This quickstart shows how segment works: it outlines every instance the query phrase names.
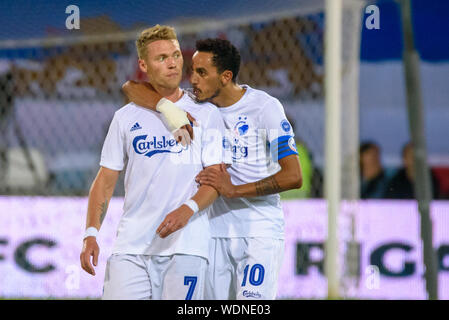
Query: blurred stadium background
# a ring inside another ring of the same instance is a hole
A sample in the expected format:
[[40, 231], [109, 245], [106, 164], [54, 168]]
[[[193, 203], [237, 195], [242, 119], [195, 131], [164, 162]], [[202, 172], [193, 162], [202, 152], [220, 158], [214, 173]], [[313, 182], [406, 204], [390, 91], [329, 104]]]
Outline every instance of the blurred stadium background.
[[[241, 50], [242, 63], [238, 81], [266, 91], [281, 100], [294, 127], [305, 179], [302, 190], [283, 194], [286, 223], [286, 252], [280, 278], [278, 298], [325, 298], [327, 294], [323, 247], [327, 232], [327, 214], [323, 191], [323, 179], [325, 172], [324, 1], [307, 0], [259, 1], [126, 1], [60, 1], [56, 2], [19, 0], [12, 3], [0, 2], [0, 17], [4, 27], [0, 31], [0, 298], [98, 298], [101, 294], [105, 263], [115, 235], [124, 193], [123, 180], [119, 181], [100, 235], [101, 258], [95, 278], [83, 273], [78, 263], [85, 221], [88, 191], [97, 171], [102, 144], [114, 112], [127, 102], [120, 87], [127, 79], [144, 80], [146, 76], [139, 71], [134, 41], [139, 31], [156, 23], [176, 26], [185, 61], [185, 69], [182, 87], [188, 87], [190, 61], [197, 38], [220, 37], [228, 39]], [[424, 280], [419, 215], [415, 199], [361, 199], [361, 183], [358, 146], [365, 141], [375, 141], [381, 149], [381, 163], [391, 177], [403, 166], [401, 148], [410, 141], [403, 60], [403, 39], [399, 6], [394, 0], [365, 1], [344, 0], [342, 32], [342, 204], [339, 224], [341, 248], [340, 296], [344, 298], [425, 299], [427, 295]], [[436, 180], [437, 191], [431, 204], [434, 245], [438, 259], [439, 299], [449, 299], [449, 103], [449, 48], [447, 39], [449, 3], [443, 0], [412, 0], [412, 9], [415, 44], [421, 59], [419, 67], [423, 101], [428, 163]], [[80, 10], [80, 30], [66, 28], [66, 8], [76, 4]], [[380, 29], [368, 29], [365, 23], [370, 14], [364, 10], [372, 3], [379, 8]]]

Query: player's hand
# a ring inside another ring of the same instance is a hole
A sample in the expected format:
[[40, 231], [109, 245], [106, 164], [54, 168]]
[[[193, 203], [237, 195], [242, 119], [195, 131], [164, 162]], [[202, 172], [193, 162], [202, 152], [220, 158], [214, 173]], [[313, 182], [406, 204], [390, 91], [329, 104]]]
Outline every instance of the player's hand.
[[208, 185], [216, 189], [219, 194], [225, 197], [229, 198], [233, 198], [235, 193], [235, 186], [231, 183], [231, 178], [228, 172], [227, 173], [226, 165], [222, 163], [219, 170], [212, 168], [208, 168], [204, 169], [197, 175], [195, 179], [198, 184], [203, 185]]
[[190, 218], [193, 214], [193, 210], [185, 204], [168, 214], [159, 226], [156, 231], [162, 239], [176, 231], [184, 227], [188, 222]]
[[194, 134], [193, 130], [192, 125], [198, 126], [196, 119], [191, 116], [187, 111], [187, 117], [191, 124], [185, 125], [178, 129], [173, 132], [173, 134], [177, 142], [180, 142], [183, 146], [190, 145], [192, 140], [194, 139]]
[[92, 260], [94, 266], [97, 266], [99, 253], [100, 250], [95, 237], [91, 236], [84, 239], [82, 251], [80, 255], [80, 260], [82, 269], [86, 271], [88, 273], [94, 276], [95, 276], [95, 271], [91, 263], [91, 257], [93, 257]]
[[[189, 145], [194, 138], [192, 125], [196, 123], [195, 119], [183, 110], [178, 107], [172, 102], [162, 98], [156, 106], [149, 104], [152, 92], [157, 92], [150, 83], [144, 81], [140, 82], [129, 80], [122, 86], [122, 90], [129, 100], [140, 106], [156, 111], [161, 112], [167, 123], [177, 142], [179, 142], [184, 146]], [[164, 100], [165, 102], [159, 105]]]

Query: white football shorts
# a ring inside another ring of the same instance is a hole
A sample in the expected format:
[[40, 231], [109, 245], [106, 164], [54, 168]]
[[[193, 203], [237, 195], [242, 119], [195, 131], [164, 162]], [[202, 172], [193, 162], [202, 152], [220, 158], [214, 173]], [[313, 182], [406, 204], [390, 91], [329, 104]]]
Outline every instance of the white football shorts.
[[205, 299], [210, 300], [250, 300], [254, 299], [265, 300], [272, 300], [276, 298], [277, 290], [277, 281], [283, 259], [284, 251], [284, 240], [278, 239], [257, 237], [253, 238], [212, 238], [210, 245], [210, 253], [207, 274], [207, 280], [205, 288]]
[[121, 254], [112, 254], [108, 259], [106, 267], [102, 300], [200, 300], [204, 298], [204, 289], [207, 264], [207, 260], [202, 257], [190, 255], [176, 254], [169, 256], [139, 255]]

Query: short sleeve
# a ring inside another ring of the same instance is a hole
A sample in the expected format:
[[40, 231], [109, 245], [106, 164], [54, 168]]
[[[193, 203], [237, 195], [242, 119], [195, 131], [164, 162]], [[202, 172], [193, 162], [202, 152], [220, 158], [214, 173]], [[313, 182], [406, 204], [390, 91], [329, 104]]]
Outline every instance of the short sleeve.
[[276, 99], [272, 98], [264, 105], [261, 119], [263, 126], [267, 133], [267, 139], [269, 143], [270, 152], [273, 160], [275, 162], [289, 155], [298, 155], [295, 142], [293, 129], [285, 114], [282, 104]]
[[224, 144], [225, 140], [225, 135], [226, 131], [223, 119], [220, 113], [217, 109], [212, 109], [206, 122], [204, 125], [202, 135], [202, 150], [201, 155], [202, 163], [203, 167], [207, 167], [213, 165], [223, 163], [228, 164], [232, 164], [232, 157], [230, 153], [225, 149]]
[[100, 166], [108, 168], [112, 170], [121, 171], [124, 167], [126, 158], [125, 145], [123, 134], [121, 130], [117, 114], [115, 114], [112, 120], [106, 137], [103, 146], [101, 154]]

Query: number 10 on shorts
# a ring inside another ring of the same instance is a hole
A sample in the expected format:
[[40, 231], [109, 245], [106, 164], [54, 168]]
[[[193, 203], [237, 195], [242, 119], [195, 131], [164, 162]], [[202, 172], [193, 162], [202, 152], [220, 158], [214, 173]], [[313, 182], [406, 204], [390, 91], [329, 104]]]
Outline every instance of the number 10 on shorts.
[[[244, 270], [244, 275], [243, 280], [241, 285], [243, 288], [246, 284], [248, 278], [250, 284], [254, 286], [258, 286], [262, 284], [264, 277], [264, 267], [260, 264], [255, 264], [250, 268], [252, 269], [249, 269], [250, 265], [246, 265], [245, 269]], [[248, 270], [249, 272], [249, 278], [248, 275]]]

